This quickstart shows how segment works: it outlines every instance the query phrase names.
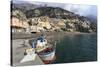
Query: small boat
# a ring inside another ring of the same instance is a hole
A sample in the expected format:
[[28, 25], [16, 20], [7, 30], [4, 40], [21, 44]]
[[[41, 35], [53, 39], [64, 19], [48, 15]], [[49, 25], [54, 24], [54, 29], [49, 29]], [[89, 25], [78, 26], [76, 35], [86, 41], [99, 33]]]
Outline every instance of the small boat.
[[49, 47], [44, 50], [38, 53], [39, 56], [45, 64], [47, 64], [52, 63], [55, 59], [55, 49]]
[[55, 49], [56, 43], [55, 44], [51, 44], [47, 43], [47, 41], [45, 37], [46, 36], [41, 35], [38, 39], [37, 37], [36, 44], [33, 40], [32, 44], [32, 48], [28, 49], [25, 50], [25, 55], [26, 55], [22, 61], [20, 62], [25, 62], [31, 60], [32, 60], [32, 55], [35, 59], [36, 54], [40, 57], [42, 61], [46, 64], [52, 63], [56, 58], [55, 54], [56, 48]]
[[56, 59], [55, 55], [56, 47], [55, 49], [56, 43], [55, 44], [55, 45], [47, 43], [47, 40], [43, 37], [45, 36], [40, 36], [42, 37], [38, 38], [38, 42], [40, 39], [40, 42], [35, 46], [42, 47], [39, 49], [37, 49], [37, 53], [44, 63], [47, 64], [51, 63]]

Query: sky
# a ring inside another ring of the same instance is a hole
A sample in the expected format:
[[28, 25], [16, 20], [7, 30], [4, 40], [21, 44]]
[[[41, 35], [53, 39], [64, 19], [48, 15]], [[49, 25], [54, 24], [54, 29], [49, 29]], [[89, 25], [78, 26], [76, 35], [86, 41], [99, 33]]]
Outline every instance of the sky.
[[95, 5], [87, 5], [77, 4], [73, 4], [61, 3], [57, 3], [43, 2], [37, 2], [25, 0], [13, 0], [13, 2], [18, 3], [26, 2], [29, 3], [43, 6], [47, 5], [48, 6], [54, 7], [58, 7], [62, 8], [66, 10], [68, 10], [75, 13], [80, 15], [83, 16], [92, 16], [96, 17], [97, 15], [97, 6]]

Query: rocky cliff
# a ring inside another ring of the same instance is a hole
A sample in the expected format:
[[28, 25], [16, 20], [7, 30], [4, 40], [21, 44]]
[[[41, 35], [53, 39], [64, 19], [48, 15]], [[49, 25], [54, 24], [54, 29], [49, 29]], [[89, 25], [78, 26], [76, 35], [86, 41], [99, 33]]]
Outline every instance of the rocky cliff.
[[[67, 31], [72, 32], [76, 31], [81, 32], [96, 32], [97, 30], [97, 26], [95, 22], [91, 22], [91, 19], [86, 18], [88, 17], [81, 16], [72, 12], [68, 11], [58, 7], [36, 7], [38, 8], [27, 10], [28, 11], [24, 11], [24, 13], [29, 22], [28, 23], [32, 25], [33, 24], [34, 25], [34, 23], [38, 23], [36, 24], [35, 25], [39, 26], [39, 23], [41, 25], [42, 23], [42, 26], [45, 30], [45, 32], [48, 28], [51, 32], [51, 30], [58, 31]], [[42, 17], [46, 17], [41, 19], [43, 20], [44, 19], [48, 19], [49, 17], [49, 20], [47, 21], [43, 21], [39, 22], [38, 19], [39, 19]], [[37, 20], [36, 20], [34, 21], [35, 18], [37, 18]]]

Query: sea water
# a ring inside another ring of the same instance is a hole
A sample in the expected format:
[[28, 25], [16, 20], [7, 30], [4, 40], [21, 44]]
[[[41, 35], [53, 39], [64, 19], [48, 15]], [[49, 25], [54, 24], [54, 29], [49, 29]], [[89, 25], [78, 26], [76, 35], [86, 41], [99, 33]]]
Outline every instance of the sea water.
[[67, 35], [60, 39], [61, 40], [57, 43], [56, 48], [56, 59], [54, 63], [64, 63], [79, 62], [92, 61], [96, 61], [97, 59], [97, 34], [69, 34]]

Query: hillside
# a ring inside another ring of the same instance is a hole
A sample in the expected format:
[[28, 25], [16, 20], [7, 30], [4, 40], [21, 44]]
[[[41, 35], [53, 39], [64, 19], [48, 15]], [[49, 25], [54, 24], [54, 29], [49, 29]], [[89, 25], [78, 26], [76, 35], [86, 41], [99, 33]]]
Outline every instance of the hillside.
[[[23, 8], [25, 10], [20, 10], [26, 15], [26, 19], [27, 18], [29, 22], [27, 23], [32, 24], [34, 24], [34, 20], [33, 22], [32, 19], [37, 18], [45, 17], [44, 19], [49, 18], [48, 22], [46, 23], [48, 24], [47, 27], [49, 24], [49, 27], [52, 27], [48, 30], [55, 28], [57, 28], [57, 31], [67, 31], [72, 32], [76, 31], [81, 32], [96, 32], [97, 30], [97, 26], [95, 22], [91, 22], [91, 18], [86, 18], [88, 17], [81, 16], [72, 12], [68, 11], [58, 7], [46, 7], [48, 6], [44, 7], [40, 7], [40, 6], [35, 8], [29, 9], [28, 9], [24, 7], [25, 8], [22, 7], [18, 8], [17, 6], [17, 9], [14, 9], [16, 7], [13, 7], [13, 11], [14, 10], [19, 10]], [[37, 25], [40, 23], [38, 22], [37, 21], [38, 24]], [[42, 26], [44, 26], [43, 24]], [[44, 30], [44, 27], [43, 28]]]

